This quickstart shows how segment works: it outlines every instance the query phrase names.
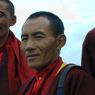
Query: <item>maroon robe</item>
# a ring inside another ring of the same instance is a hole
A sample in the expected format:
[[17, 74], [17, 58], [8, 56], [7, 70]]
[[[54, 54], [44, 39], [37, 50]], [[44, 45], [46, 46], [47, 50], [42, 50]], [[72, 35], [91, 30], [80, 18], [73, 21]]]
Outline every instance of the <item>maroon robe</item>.
[[[1, 55], [0, 59], [2, 58], [2, 60], [0, 60], [0, 90], [0, 95], [8, 95], [8, 57], [6, 53], [6, 49], [5, 49], [1, 52], [0, 53], [2, 56]], [[5, 90], [6, 90], [6, 91], [5, 92]]]
[[[26, 60], [24, 56], [23, 55], [22, 51], [20, 49], [20, 42], [14, 35], [11, 31], [10, 31], [8, 40], [2, 49], [1, 48], [0, 46], [0, 51], [1, 49], [0, 53], [1, 51], [0, 56], [0, 95], [17, 95], [21, 84], [28, 78], [29, 78], [30, 74], [29, 76], [30, 73], [28, 73], [29, 71], [28, 65], [26, 64]], [[2, 94], [3, 93], [5, 94]]]
[[[63, 69], [64, 71], [64, 67], [57, 75], [57, 73], [62, 64], [64, 64], [59, 56], [55, 61], [43, 70], [42, 71], [37, 73], [33, 76], [32, 76], [30, 80], [27, 80], [27, 82], [23, 84], [23, 86], [21, 88], [19, 95], [58, 95], [56, 94], [57, 92], [57, 88], [58, 80], [62, 71]], [[95, 93], [95, 83], [94, 79], [90, 78], [92, 77], [90, 76], [81, 68], [76, 67], [74, 68], [69, 72], [65, 81], [64, 88], [64, 90], [63, 95], [94, 95]], [[31, 79], [31, 83], [30, 81]]]
[[95, 28], [93, 29], [87, 33], [87, 34], [83, 43], [82, 54], [82, 64], [81, 62], [82, 67], [86, 69], [86, 71], [90, 74], [95, 78]]

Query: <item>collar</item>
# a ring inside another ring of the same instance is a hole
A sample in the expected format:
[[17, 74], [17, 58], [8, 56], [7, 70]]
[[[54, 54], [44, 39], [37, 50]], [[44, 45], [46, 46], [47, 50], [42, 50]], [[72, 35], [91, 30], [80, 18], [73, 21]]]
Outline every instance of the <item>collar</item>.
[[37, 72], [35, 70], [33, 71], [32, 69], [34, 76], [35, 76], [37, 80], [42, 77], [46, 77], [51, 71], [52, 73], [52, 69], [53, 71], [57, 66], [57, 68], [61, 68], [60, 67], [63, 62], [60, 56], [56, 58], [54, 62], [50, 64], [45, 68], [41, 71]]

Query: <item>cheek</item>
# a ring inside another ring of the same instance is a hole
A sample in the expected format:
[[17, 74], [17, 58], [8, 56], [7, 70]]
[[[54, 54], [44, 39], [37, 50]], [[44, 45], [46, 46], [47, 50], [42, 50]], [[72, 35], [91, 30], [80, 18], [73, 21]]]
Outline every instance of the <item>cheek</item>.
[[55, 42], [50, 43], [52, 44], [49, 43], [45, 45], [44, 49], [45, 51], [44, 50], [45, 56], [48, 55], [46, 56], [51, 56], [56, 52], [57, 48]]
[[55, 45], [49, 45], [51, 46], [47, 47], [43, 50], [43, 56], [42, 57], [43, 61], [42, 59], [43, 63], [43, 64], [47, 64], [53, 61], [55, 58], [57, 54], [56, 49], [57, 48], [53, 46]]

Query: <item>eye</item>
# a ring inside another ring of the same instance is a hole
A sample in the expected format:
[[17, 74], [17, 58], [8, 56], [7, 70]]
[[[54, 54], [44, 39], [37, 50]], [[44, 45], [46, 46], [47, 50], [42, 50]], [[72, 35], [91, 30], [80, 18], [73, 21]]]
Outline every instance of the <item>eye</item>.
[[21, 40], [24, 41], [28, 40], [28, 36], [23, 34], [21, 36]]
[[0, 17], [2, 17], [6, 15], [2, 12], [0, 12]]
[[39, 40], [45, 38], [45, 35], [41, 32], [37, 32], [33, 34], [34, 38], [39, 39]]
[[27, 41], [28, 38], [26, 37], [21, 37], [22, 42], [23, 41]]
[[41, 39], [39, 38], [44, 38], [44, 35], [38, 34], [34, 36], [36, 37], [35, 38]]
[[36, 32], [32, 33], [32, 35], [35, 39], [40, 40], [44, 38], [45, 38], [45, 34], [41, 31], [34, 31]]

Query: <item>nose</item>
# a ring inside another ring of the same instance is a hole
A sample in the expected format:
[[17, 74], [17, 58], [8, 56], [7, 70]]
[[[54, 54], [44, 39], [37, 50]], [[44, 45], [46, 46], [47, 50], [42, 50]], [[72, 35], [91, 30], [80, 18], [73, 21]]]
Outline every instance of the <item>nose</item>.
[[35, 42], [32, 40], [28, 40], [26, 46], [26, 50], [35, 50]]

